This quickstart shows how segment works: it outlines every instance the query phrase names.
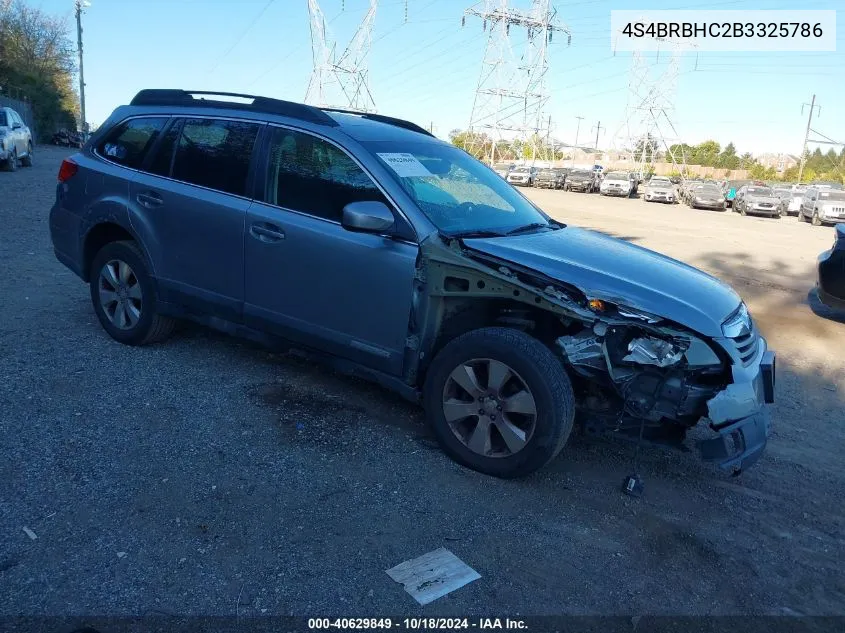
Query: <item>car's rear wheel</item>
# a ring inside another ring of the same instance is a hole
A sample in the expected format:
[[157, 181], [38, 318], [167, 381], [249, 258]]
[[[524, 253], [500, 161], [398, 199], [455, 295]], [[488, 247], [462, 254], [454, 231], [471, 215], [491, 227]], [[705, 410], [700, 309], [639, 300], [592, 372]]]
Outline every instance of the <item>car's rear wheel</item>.
[[427, 417], [443, 450], [456, 461], [477, 471], [503, 478], [523, 476], [543, 467], [560, 452], [572, 430], [575, 409], [572, 386], [560, 359], [544, 344], [521, 331], [504, 328], [483, 328], [463, 334], [446, 345], [437, 355], [429, 369], [424, 389], [424, 401]]
[[16, 149], [13, 148], [10, 154], [8, 155], [5, 166], [7, 171], [13, 172], [17, 170], [18, 164], [18, 159]]
[[155, 288], [145, 258], [136, 244], [129, 241], [107, 243], [96, 255], [90, 268], [89, 282], [93, 307], [102, 326], [113, 339], [128, 345], [142, 345], [166, 339], [173, 331], [175, 324], [174, 320], [156, 313], [156, 303]]
[[21, 164], [26, 167], [31, 167], [33, 164], [33, 147], [31, 142], [29, 142], [27, 150], [27, 155], [21, 159]]

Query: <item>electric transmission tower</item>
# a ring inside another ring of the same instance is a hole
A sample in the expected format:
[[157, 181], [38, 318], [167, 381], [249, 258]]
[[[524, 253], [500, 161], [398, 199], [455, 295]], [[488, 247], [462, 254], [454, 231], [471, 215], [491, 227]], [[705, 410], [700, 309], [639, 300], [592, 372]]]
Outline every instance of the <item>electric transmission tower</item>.
[[374, 112], [376, 108], [369, 86], [367, 59], [372, 43], [372, 35], [378, 0], [369, 0], [369, 7], [350, 42], [343, 50], [339, 52], [337, 41], [332, 37], [318, 0], [308, 0], [311, 32], [313, 67], [305, 98], [306, 103], [323, 107], [338, 107], [364, 112]]
[[686, 162], [683, 150], [674, 151], [673, 146], [682, 146], [674, 124], [675, 112], [675, 102], [684, 51], [691, 45], [678, 38], [653, 38], [659, 41], [657, 51], [633, 50], [628, 90], [628, 96], [624, 119], [614, 136], [613, 145], [618, 149], [622, 147], [634, 166], [633, 170], [642, 178], [649, 165], [654, 162], [657, 152], [663, 152], [666, 162], [671, 162], [684, 178], [686, 171]]
[[[484, 29], [488, 34], [484, 57], [470, 120], [470, 152], [484, 157], [492, 164], [498, 160], [509, 158], [508, 154], [516, 149], [532, 160], [550, 160], [554, 158], [554, 151], [550, 143], [551, 121], [546, 115], [549, 98], [547, 79], [549, 68], [549, 49], [555, 33], [564, 33], [571, 43], [571, 34], [568, 27], [558, 21], [556, 9], [552, 7], [551, 0], [533, 0], [530, 10], [522, 11], [508, 7], [508, 0], [486, 0], [466, 9], [462, 23], [470, 16], [482, 19]], [[513, 27], [527, 32], [527, 38], [518, 55], [510, 37]]]

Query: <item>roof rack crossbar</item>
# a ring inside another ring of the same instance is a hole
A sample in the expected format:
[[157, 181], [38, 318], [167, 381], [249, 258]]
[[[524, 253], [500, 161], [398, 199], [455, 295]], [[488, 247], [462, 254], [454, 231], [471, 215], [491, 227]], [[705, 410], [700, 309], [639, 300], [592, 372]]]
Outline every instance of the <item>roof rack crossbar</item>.
[[357, 115], [367, 119], [403, 128], [412, 131], [424, 134], [428, 136], [434, 136], [430, 131], [412, 122], [397, 118], [379, 114], [339, 108], [328, 107], [324, 107], [320, 109], [325, 112], [333, 112]]
[[[198, 91], [175, 89], [145, 89], [137, 93], [129, 105], [164, 106], [181, 106], [238, 109], [252, 110], [289, 117], [329, 126], [336, 127], [340, 124], [320, 109], [309, 105], [247, 94], [224, 92]], [[245, 99], [252, 99], [252, 103], [245, 103], [215, 99], [208, 99], [204, 96], [231, 97]]]

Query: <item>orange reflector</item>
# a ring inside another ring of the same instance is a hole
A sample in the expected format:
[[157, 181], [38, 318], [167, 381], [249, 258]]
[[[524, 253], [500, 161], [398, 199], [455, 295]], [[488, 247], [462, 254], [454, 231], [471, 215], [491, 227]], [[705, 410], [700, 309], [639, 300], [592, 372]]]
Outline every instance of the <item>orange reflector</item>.
[[594, 310], [599, 311], [605, 311], [607, 307], [605, 303], [598, 299], [590, 299], [589, 302], [589, 307]]

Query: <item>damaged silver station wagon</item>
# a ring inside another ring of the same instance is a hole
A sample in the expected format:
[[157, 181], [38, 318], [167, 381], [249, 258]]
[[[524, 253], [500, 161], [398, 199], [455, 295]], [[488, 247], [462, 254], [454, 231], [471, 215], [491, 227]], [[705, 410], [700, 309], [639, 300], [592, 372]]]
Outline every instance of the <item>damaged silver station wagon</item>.
[[488, 167], [412, 123], [379, 115], [337, 111], [258, 97], [147, 89], [113, 113], [81, 151], [63, 162], [49, 224], [56, 257], [89, 284], [93, 307], [104, 329], [119, 342], [135, 345], [166, 339], [177, 319], [192, 319], [234, 334], [287, 343], [420, 402], [443, 449], [461, 464], [500, 477], [520, 476], [542, 467], [558, 454], [575, 426], [587, 433], [685, 446], [687, 432], [698, 425], [708, 430], [698, 442], [702, 458], [734, 473], [754, 463], [764, 450], [769, 430], [768, 404], [774, 399], [775, 360], [737, 293], [717, 279], [658, 253], [553, 220]]

